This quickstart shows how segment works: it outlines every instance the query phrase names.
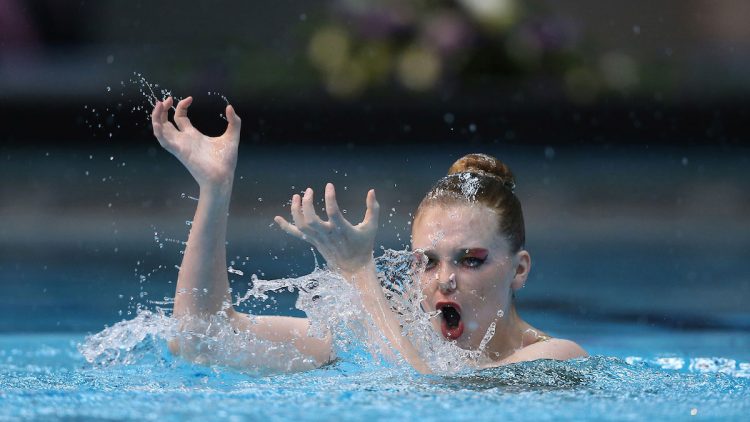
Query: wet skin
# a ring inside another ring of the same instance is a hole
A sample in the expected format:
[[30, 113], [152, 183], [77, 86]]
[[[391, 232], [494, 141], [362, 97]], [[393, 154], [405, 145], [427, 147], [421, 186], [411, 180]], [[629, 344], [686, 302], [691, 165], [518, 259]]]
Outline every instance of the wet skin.
[[[424, 270], [419, 279], [425, 299], [423, 305], [426, 311], [434, 311], [446, 302], [457, 304], [460, 309], [460, 318], [464, 329], [445, 332], [446, 319], [440, 316], [433, 319], [433, 327], [446, 338], [455, 339], [459, 347], [476, 350], [492, 322], [496, 323], [496, 334], [488, 345], [488, 351], [500, 349], [505, 352], [522, 345], [512, 344], [521, 341], [502, 341], [500, 334], [518, 329], [521, 334], [527, 325], [511, 312], [512, 291], [522, 287], [531, 265], [526, 251], [513, 253], [506, 238], [498, 232], [498, 216], [493, 210], [481, 204], [459, 204], [447, 206], [435, 205], [422, 210], [415, 221], [412, 236], [413, 249], [424, 255]], [[460, 334], [457, 338], [449, 334]]]

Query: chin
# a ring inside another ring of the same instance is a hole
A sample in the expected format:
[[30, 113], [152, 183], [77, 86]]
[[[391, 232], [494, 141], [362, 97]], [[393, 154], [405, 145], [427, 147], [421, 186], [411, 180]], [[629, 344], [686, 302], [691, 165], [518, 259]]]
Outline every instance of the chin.
[[459, 348], [470, 351], [477, 350], [478, 348], [478, 344], [474, 346], [473, 342], [466, 338], [458, 338], [455, 343]]
[[[483, 337], [483, 331], [480, 336], [478, 330], [473, 333], [466, 328], [457, 338], [451, 338], [450, 336], [446, 336], [441, 324], [432, 323], [433, 328], [438, 335], [446, 341], [451, 341], [458, 347], [465, 350], [477, 350]], [[472, 325], [470, 321], [468, 325]]]

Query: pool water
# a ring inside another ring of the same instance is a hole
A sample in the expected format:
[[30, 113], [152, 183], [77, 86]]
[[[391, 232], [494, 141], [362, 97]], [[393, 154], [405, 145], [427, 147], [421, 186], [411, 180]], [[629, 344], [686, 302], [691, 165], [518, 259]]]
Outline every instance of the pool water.
[[568, 362], [538, 361], [454, 376], [419, 375], [409, 368], [373, 361], [363, 350], [353, 350], [329, 366], [312, 371], [270, 376], [253, 376], [231, 369], [194, 365], [169, 355], [163, 340], [141, 342], [131, 363], [102, 366], [90, 365], [78, 351], [86, 333], [0, 334], [0, 420], [62, 419], [155, 420], [251, 420], [262, 419], [323, 420], [327, 419], [516, 420], [590, 419], [603, 420], [686, 419], [693, 417], [704, 419], [744, 420], [750, 412], [750, 333], [741, 326], [694, 330], [581, 318], [548, 311], [524, 312], [530, 323], [550, 328], [550, 334], [574, 339], [588, 349], [592, 358]]

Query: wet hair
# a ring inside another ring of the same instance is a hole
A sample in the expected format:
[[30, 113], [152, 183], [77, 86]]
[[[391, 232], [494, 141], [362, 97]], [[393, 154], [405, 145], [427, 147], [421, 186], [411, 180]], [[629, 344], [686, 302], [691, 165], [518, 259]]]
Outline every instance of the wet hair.
[[514, 192], [516, 184], [514, 175], [508, 166], [496, 158], [485, 154], [474, 153], [465, 155], [452, 164], [448, 171], [448, 175], [440, 179], [423, 198], [416, 212], [416, 220], [424, 208], [434, 205], [450, 205], [464, 203], [481, 203], [496, 212], [499, 218], [498, 224], [499, 232], [508, 239], [512, 252], [517, 252], [525, 247], [525, 228], [521, 204]]

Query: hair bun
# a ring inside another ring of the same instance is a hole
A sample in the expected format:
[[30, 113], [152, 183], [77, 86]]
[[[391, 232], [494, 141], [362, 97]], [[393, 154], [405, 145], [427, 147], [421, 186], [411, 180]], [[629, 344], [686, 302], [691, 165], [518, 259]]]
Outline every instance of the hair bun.
[[514, 190], [516, 185], [514, 176], [509, 167], [498, 159], [489, 155], [480, 153], [472, 153], [462, 157], [452, 164], [448, 171], [448, 175], [459, 173], [464, 173], [468, 172], [496, 178], [505, 186], [512, 191]]

